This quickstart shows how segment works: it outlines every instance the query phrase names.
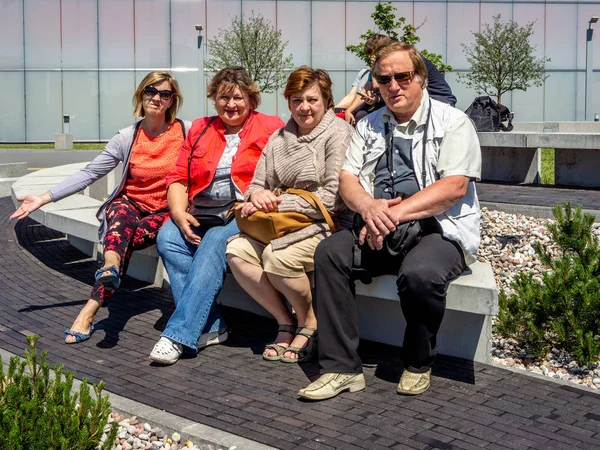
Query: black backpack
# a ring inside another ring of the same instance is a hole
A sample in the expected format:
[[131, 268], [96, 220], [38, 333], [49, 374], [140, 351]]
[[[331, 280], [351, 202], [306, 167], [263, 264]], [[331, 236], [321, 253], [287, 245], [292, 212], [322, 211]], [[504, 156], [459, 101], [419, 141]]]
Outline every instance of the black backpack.
[[[503, 131], [510, 131], [513, 129], [512, 122], [512, 115], [509, 109], [505, 105], [500, 105], [494, 101], [488, 96], [481, 96], [476, 98], [465, 112], [470, 117], [478, 131], [488, 132]], [[505, 121], [509, 122], [506, 126], [502, 123]]]

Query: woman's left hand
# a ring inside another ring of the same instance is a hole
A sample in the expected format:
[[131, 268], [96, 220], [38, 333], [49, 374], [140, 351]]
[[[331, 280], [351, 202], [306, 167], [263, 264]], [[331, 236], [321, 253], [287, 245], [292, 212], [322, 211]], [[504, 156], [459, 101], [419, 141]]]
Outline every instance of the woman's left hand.
[[245, 202], [236, 206], [236, 210], [241, 210], [241, 216], [243, 217], [247, 217], [259, 210], [259, 209], [254, 206], [251, 202]]
[[249, 200], [254, 206], [258, 210], [265, 212], [272, 212], [277, 211], [278, 205], [281, 201], [273, 192], [267, 189], [259, 189], [252, 192], [250, 196]]

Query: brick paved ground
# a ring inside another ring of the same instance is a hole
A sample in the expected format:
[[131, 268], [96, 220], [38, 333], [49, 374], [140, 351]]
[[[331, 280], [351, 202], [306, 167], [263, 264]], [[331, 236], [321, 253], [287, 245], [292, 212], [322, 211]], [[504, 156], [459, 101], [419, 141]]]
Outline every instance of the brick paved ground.
[[573, 206], [581, 204], [583, 209], [594, 210], [600, 210], [600, 189], [562, 188], [557, 188], [549, 186], [529, 185], [519, 185], [498, 183], [480, 182], [477, 185], [477, 191], [480, 201], [489, 202], [552, 207], [557, 203], [562, 203], [569, 201]]
[[356, 394], [343, 394], [330, 401], [315, 403], [301, 402], [294, 394], [316, 374], [316, 365], [287, 365], [263, 361], [260, 356], [263, 345], [274, 336], [275, 322], [230, 309], [224, 312], [233, 331], [226, 345], [211, 347], [170, 367], [151, 366], [148, 355], [172, 310], [170, 292], [127, 279], [109, 307], [98, 314], [95, 333], [88, 342], [78, 345], [63, 345], [63, 330], [69, 325], [88, 296], [96, 263], [68, 245], [62, 235], [26, 219], [17, 223], [7, 221], [12, 208], [9, 197], [0, 200], [0, 348], [22, 355], [28, 333], [40, 333], [39, 347], [49, 350], [50, 362], [58, 362], [93, 381], [106, 380], [108, 390], [195, 421], [282, 449], [299, 449], [500, 448], [524, 449], [600, 448], [600, 394], [515, 373], [499, 368], [441, 356], [434, 368], [432, 389], [420, 396], [412, 398], [397, 396], [394, 391], [402, 369], [396, 348], [365, 342], [362, 347], [368, 389]]

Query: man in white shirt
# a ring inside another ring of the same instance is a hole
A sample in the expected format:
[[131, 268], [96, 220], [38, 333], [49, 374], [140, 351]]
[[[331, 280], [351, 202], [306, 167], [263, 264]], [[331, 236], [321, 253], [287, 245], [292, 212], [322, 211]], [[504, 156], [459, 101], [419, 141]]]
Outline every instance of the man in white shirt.
[[[402, 310], [407, 323], [402, 350], [404, 370], [397, 388], [398, 394], [417, 395], [429, 389], [431, 368], [435, 358], [437, 333], [443, 318], [448, 284], [460, 275], [467, 266], [474, 261], [479, 242], [480, 213], [474, 182], [480, 178], [481, 154], [477, 134], [471, 122], [463, 112], [431, 98], [427, 91], [427, 70], [421, 56], [413, 47], [403, 43], [394, 42], [378, 49], [373, 74], [379, 85], [386, 107], [372, 113], [359, 122], [340, 175], [340, 194], [349, 208], [357, 213], [356, 230], [341, 230], [320, 243], [315, 254], [315, 301], [319, 330], [319, 359], [321, 377], [297, 393], [303, 398], [317, 400], [330, 398], [346, 390], [353, 392], [366, 388], [362, 364], [357, 352], [359, 340], [353, 284], [359, 268], [368, 277], [389, 274], [396, 275]], [[419, 233], [413, 245], [405, 249], [399, 231], [405, 229], [407, 223]], [[356, 266], [359, 252], [360, 267]]]

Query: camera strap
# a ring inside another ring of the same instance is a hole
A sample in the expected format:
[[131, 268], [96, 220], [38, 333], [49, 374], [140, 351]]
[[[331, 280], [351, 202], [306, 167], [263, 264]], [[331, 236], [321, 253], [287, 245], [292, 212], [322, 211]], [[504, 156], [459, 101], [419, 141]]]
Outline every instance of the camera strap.
[[[384, 127], [386, 151], [386, 156], [387, 166], [392, 182], [392, 189], [393, 187], [393, 159], [394, 143], [393, 130], [390, 130], [389, 121], [384, 121]], [[427, 116], [425, 121], [422, 139], [422, 164], [421, 168], [422, 186], [423, 190], [427, 184], [426, 175], [427, 174], [426, 167], [426, 148], [428, 127], [431, 117], [431, 100], [429, 100]], [[395, 198], [395, 191], [394, 196]]]

